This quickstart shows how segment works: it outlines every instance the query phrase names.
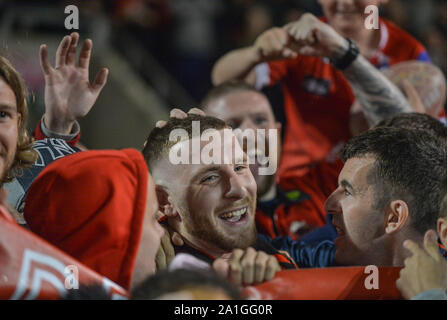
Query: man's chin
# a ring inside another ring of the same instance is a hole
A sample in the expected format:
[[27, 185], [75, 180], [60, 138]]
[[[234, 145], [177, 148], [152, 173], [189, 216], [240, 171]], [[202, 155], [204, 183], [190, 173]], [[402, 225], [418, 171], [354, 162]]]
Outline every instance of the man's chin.
[[254, 224], [248, 226], [246, 230], [237, 235], [232, 235], [226, 234], [219, 242], [219, 246], [224, 250], [229, 252], [236, 248], [245, 249], [251, 246], [253, 246], [256, 241], [257, 233], [255, 225]]

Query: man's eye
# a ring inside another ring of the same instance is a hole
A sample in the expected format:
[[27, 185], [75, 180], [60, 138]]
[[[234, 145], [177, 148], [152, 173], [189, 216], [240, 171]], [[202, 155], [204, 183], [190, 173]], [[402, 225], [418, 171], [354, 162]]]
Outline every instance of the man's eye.
[[10, 114], [8, 112], [4, 111], [0, 111], [0, 118], [3, 118], [10, 117]]
[[266, 118], [262, 117], [258, 117], [254, 119], [254, 123], [257, 125], [261, 125], [265, 123], [267, 120]]
[[345, 188], [344, 193], [346, 196], [350, 196], [352, 194], [347, 190]]
[[237, 172], [241, 171], [247, 168], [248, 167], [244, 166], [240, 165], [242, 166], [236, 166], [234, 170]]
[[235, 123], [230, 121], [231, 122], [227, 122], [227, 125], [231, 127], [233, 129], [237, 129], [238, 127], [239, 126]]
[[214, 181], [219, 177], [216, 175], [212, 175], [207, 177], [206, 177], [201, 180], [201, 184], [202, 183], [212, 182]]

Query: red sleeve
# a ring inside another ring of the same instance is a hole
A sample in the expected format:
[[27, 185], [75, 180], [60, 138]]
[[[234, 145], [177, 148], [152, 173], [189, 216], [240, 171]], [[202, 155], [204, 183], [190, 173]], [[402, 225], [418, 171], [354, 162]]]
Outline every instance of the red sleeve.
[[290, 68], [295, 67], [295, 65], [299, 63], [300, 57], [298, 57], [294, 59], [288, 59], [272, 61], [268, 62], [269, 74], [269, 85], [273, 85], [285, 77], [290, 69]]
[[[36, 140], [42, 140], [48, 137], [43, 134], [41, 127], [41, 120], [39, 120], [36, 127], [34, 132], [33, 135]], [[71, 140], [70, 141], [66, 141], [69, 145], [74, 146], [78, 143], [80, 139], [81, 133], [79, 132], [77, 136]]]

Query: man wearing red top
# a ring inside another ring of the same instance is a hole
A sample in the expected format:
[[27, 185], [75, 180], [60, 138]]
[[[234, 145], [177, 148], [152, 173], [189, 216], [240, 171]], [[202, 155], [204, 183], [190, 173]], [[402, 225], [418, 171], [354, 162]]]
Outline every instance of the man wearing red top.
[[[391, 86], [381, 87], [377, 68], [385, 68], [393, 64], [407, 60], [430, 61], [425, 48], [411, 36], [387, 20], [380, 18], [379, 29], [366, 29], [364, 25], [366, 17], [364, 13], [366, 5], [380, 5], [385, 0], [318, 0], [326, 17], [319, 19], [310, 14], [305, 14], [297, 21], [280, 28], [273, 28], [260, 35], [252, 46], [235, 50], [227, 54], [216, 63], [213, 72], [213, 83], [217, 85], [227, 80], [237, 78], [243, 79], [259, 88], [282, 80], [286, 115], [288, 121], [284, 139], [283, 156], [280, 164], [279, 175], [289, 172], [305, 174], [309, 165], [323, 159], [329, 154], [340, 148], [342, 144], [351, 137], [350, 122], [357, 121], [364, 116], [370, 125], [377, 123], [379, 119], [399, 113], [410, 111], [410, 107], [398, 90]], [[357, 114], [352, 114], [350, 110], [357, 97], [363, 109]]]

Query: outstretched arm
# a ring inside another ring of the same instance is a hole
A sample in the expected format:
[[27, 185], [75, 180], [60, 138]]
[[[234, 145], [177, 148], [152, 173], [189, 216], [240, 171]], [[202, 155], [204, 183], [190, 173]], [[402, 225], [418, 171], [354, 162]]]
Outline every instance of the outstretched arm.
[[[355, 95], [359, 102], [364, 115], [370, 125], [374, 125], [381, 120], [396, 114], [406, 112], [411, 112], [412, 110], [408, 102], [398, 88], [370, 63], [363, 56], [359, 55], [347, 68], [342, 71], [354, 90]], [[326, 57], [332, 60], [337, 60], [344, 56], [348, 49], [348, 41], [340, 35], [329, 25], [319, 20], [314, 16], [310, 14], [304, 14], [298, 21], [289, 24], [284, 27], [299, 46], [296, 50], [299, 54]]]
[[359, 102], [364, 115], [370, 126], [373, 126], [382, 120], [397, 114], [407, 112], [412, 112], [412, 108], [405, 97], [399, 89], [378, 70], [362, 56], [360, 54], [355, 61], [347, 68], [342, 72], [350, 83]]
[[214, 85], [218, 85], [226, 81], [234, 79], [242, 79], [253, 86], [256, 81], [256, 76], [253, 69], [258, 63], [269, 61], [296, 57], [296, 53], [288, 47], [290, 43], [291, 39], [285, 30], [281, 28], [271, 28], [260, 35], [252, 46], [231, 51], [218, 60], [213, 69], [212, 74], [212, 81]]
[[79, 37], [79, 33], [73, 33], [69, 36], [65, 36], [60, 43], [56, 53], [55, 67], [53, 68], [50, 63], [48, 57], [48, 50], [46, 45], [42, 44], [40, 48], [40, 62], [45, 80], [45, 113], [43, 119], [45, 125], [49, 130], [64, 135], [70, 134], [75, 123], [79, 119], [85, 116], [91, 109], [107, 81], [108, 69], [104, 68], [99, 71], [92, 83], [89, 80], [89, 68], [92, 45], [92, 41], [88, 39], [84, 41], [76, 67], [76, 53]]

